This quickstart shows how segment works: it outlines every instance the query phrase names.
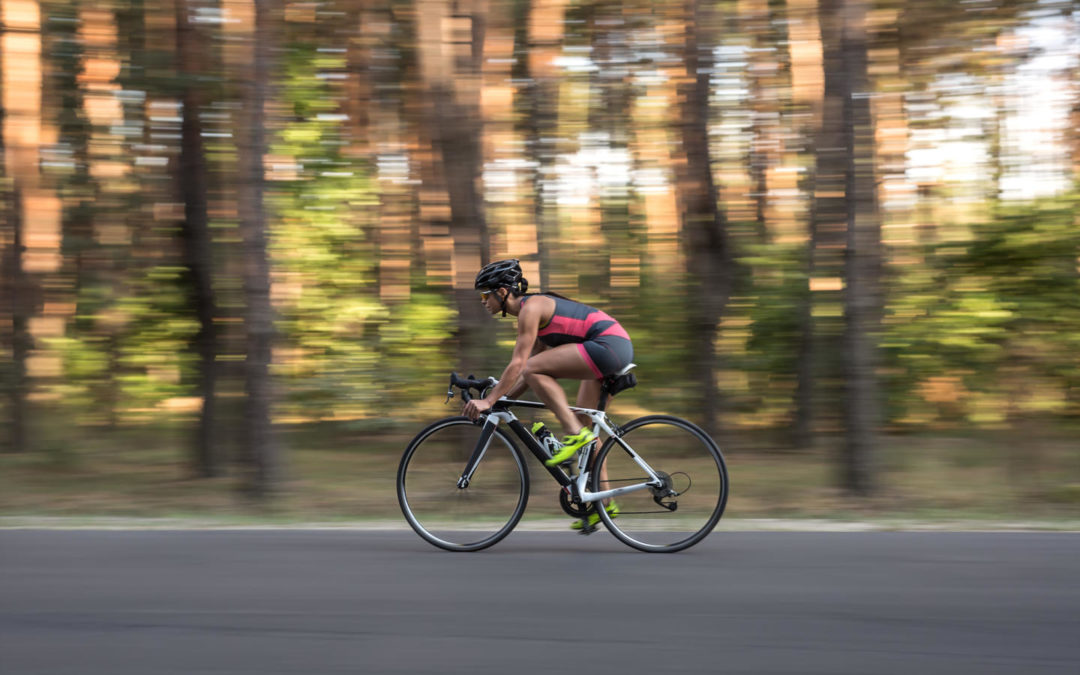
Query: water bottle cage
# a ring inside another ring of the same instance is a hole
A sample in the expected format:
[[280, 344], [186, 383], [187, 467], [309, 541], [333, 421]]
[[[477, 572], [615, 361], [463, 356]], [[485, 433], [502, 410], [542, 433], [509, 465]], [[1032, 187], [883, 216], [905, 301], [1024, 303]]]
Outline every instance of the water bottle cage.
[[548, 457], [552, 456], [558, 451], [560, 444], [551, 431], [542, 425], [534, 431], [534, 435], [537, 440], [546, 453]]

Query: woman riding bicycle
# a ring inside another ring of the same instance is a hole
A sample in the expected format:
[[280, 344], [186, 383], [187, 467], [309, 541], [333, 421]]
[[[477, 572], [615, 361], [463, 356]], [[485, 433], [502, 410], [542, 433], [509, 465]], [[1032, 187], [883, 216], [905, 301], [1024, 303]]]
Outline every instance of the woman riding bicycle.
[[[565, 393], [555, 378], [572, 378], [581, 380], [575, 405], [582, 408], [594, 408], [600, 400], [602, 378], [620, 371], [632, 361], [633, 349], [629, 335], [615, 319], [596, 308], [551, 293], [525, 294], [529, 285], [516, 258], [489, 263], [477, 274], [474, 286], [480, 293], [485, 308], [493, 315], [500, 311], [517, 317], [517, 337], [512, 357], [495, 387], [483, 399], [473, 399], [464, 406], [463, 414], [474, 420], [503, 396], [517, 397], [527, 388], [531, 389], [555, 415], [565, 431], [561, 449], [546, 462], [550, 467], [565, 461], [596, 438], [591, 429], [583, 424], [589, 418], [576, 416], [570, 409]], [[614, 508], [614, 503], [608, 503], [609, 514]]]

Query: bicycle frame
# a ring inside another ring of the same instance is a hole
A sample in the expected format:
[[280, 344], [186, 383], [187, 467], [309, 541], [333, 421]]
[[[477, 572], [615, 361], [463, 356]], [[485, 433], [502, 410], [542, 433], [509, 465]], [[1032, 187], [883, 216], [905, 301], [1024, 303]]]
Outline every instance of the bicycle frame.
[[593, 421], [593, 433], [597, 435], [602, 431], [617, 442], [649, 477], [649, 481], [597, 492], [590, 492], [587, 487], [592, 471], [591, 463], [594, 452], [580, 452], [578, 460], [578, 472], [576, 477], [569, 476], [560, 466], [549, 467], [544, 462], [550, 457], [531, 433], [509, 409], [513, 406], [546, 409], [545, 404], [538, 402], [503, 398], [497, 402], [486, 416], [480, 438], [457, 483], [458, 489], [466, 488], [485, 453], [495, 429], [501, 423], [505, 423], [525, 445], [575, 502], [588, 503], [609, 499], [619, 495], [644, 489], [663, 487], [663, 481], [651, 467], [622, 439], [620, 431], [612, 424], [603, 410], [571, 407], [572, 412], [585, 415]]

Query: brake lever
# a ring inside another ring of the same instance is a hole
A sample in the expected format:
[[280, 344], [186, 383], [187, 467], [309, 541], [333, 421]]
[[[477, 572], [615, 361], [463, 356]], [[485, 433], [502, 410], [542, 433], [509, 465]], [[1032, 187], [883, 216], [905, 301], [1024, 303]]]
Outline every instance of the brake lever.
[[454, 396], [454, 387], [455, 373], [451, 373], [447, 393], [447, 397], [445, 401], [444, 400], [444, 405], [448, 404]]
[[[457, 377], [456, 373], [451, 373], [450, 381], [447, 392], [447, 396], [444, 405], [449, 403], [454, 396], [454, 389], [455, 385], [461, 388], [461, 397], [464, 403], [469, 402], [472, 398], [469, 393], [469, 385], [463, 386], [455, 381]], [[493, 386], [499, 382], [492, 377], [488, 377], [486, 381], [487, 385], [486, 390], [481, 392], [482, 395]], [[466, 380], [475, 382], [475, 376], [470, 374]]]
[[[444, 400], [444, 405], [448, 404], [450, 400], [454, 398], [453, 384], [451, 384], [447, 392], [447, 397], [445, 401]], [[467, 403], [470, 399], [467, 389], [462, 389], [461, 396], [462, 400]]]

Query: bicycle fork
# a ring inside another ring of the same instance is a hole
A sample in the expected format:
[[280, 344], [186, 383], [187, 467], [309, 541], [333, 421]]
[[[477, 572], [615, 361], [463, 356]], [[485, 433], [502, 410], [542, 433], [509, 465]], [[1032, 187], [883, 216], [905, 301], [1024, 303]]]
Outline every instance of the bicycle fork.
[[458, 479], [457, 484], [457, 489], [465, 489], [468, 487], [472, 477], [479, 463], [485, 454], [499, 420], [492, 420], [492, 416], [489, 416], [482, 428], [480, 436], [466, 465], [461, 475]]

